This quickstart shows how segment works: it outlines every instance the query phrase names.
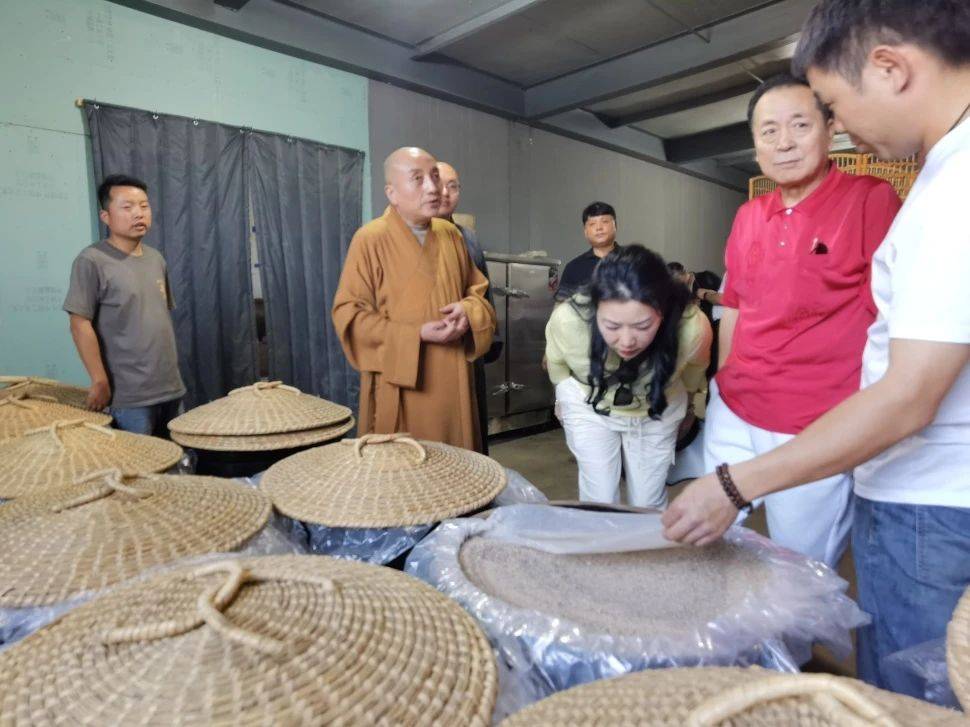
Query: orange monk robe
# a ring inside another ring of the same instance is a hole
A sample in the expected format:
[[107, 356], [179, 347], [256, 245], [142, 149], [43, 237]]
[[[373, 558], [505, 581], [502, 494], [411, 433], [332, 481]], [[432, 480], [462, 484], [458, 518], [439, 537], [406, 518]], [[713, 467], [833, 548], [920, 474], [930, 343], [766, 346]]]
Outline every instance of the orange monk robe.
[[[352, 240], [334, 300], [333, 322], [348, 360], [361, 374], [358, 433], [409, 432], [416, 437], [475, 450], [480, 439], [471, 362], [488, 351], [496, 326], [495, 312], [484, 296], [489, 282], [470, 260], [464, 240], [455, 225], [440, 219], [432, 219], [423, 247], [394, 207], [388, 207], [383, 216], [360, 228]], [[469, 331], [460, 339], [447, 345], [420, 341], [420, 328], [424, 323], [442, 319], [441, 307], [460, 301], [469, 319]]]

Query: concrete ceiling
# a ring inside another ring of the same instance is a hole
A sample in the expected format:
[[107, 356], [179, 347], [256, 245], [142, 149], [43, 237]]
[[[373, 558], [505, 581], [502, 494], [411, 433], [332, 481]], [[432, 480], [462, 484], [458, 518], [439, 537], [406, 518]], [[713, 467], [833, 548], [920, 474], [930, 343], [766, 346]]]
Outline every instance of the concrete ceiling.
[[112, 0], [120, 4], [490, 112], [662, 163], [738, 188], [752, 171], [751, 141], [744, 126], [747, 103], [758, 81], [787, 67], [801, 23], [816, 0], [580, 0]]

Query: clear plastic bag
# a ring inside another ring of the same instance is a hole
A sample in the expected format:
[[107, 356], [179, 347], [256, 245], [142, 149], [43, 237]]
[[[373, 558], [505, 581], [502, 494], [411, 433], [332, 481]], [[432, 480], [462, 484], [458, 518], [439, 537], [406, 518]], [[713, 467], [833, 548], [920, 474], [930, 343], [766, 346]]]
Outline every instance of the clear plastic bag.
[[520, 504], [539, 504], [548, 502], [548, 498], [522, 475], [518, 472], [509, 468], [505, 468], [507, 479], [507, 485], [495, 498], [492, 505], [498, 507]]
[[749, 591], [733, 611], [709, 622], [686, 638], [657, 633], [618, 635], [598, 632], [564, 619], [509, 604], [479, 589], [463, 572], [458, 555], [464, 541], [477, 536], [507, 541], [554, 553], [601, 553], [675, 546], [662, 539], [659, 515], [591, 512], [534, 505], [515, 505], [496, 510], [488, 519], [468, 518], [446, 521], [412, 550], [404, 571], [427, 582], [461, 604], [482, 626], [495, 649], [500, 672], [500, 687], [495, 717], [501, 718], [551, 694], [583, 683], [650, 668], [714, 665], [757, 665], [791, 673], [810, 658], [812, 643], [823, 642], [839, 657], [851, 652], [850, 630], [868, 622], [868, 618], [845, 593], [848, 584], [827, 567], [780, 547], [747, 529], [734, 527], [724, 537], [768, 564], [770, 576], [762, 587]]
[[946, 651], [946, 639], [940, 638], [914, 646], [887, 656], [882, 660], [881, 668], [888, 682], [887, 687], [896, 692], [915, 696], [938, 705], [958, 709], [962, 708], [949, 682]]
[[267, 524], [238, 549], [228, 553], [215, 553], [179, 559], [170, 563], [150, 568], [128, 581], [121, 582], [104, 591], [83, 593], [70, 600], [40, 607], [10, 608], [0, 608], [0, 651], [53, 621], [69, 611], [106, 592], [125, 583], [193, 563], [238, 556], [256, 556], [282, 554], [304, 554], [308, 552], [306, 545], [295, 538], [282, 527], [278, 517], [274, 512]]

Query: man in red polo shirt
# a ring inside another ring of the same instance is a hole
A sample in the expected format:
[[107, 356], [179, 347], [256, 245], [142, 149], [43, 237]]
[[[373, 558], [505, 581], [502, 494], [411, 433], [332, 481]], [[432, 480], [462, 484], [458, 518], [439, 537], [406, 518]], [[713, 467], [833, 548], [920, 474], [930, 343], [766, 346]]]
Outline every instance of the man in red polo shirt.
[[[786, 74], [764, 82], [751, 99], [748, 115], [761, 171], [778, 184], [778, 190], [745, 203], [737, 214], [726, 248], [727, 283], [722, 302], [725, 309], [720, 328], [720, 369], [716, 379], [719, 395], [709, 405], [705, 433], [705, 458], [708, 468], [743, 461], [782, 445], [859, 388], [862, 356], [868, 328], [876, 316], [870, 289], [870, 260], [890, 227], [901, 203], [891, 185], [874, 177], [845, 175], [828, 158], [834, 124], [807, 84]], [[831, 566], [836, 565], [846, 546], [851, 520], [852, 475], [846, 473], [765, 497], [769, 533], [774, 541]]]

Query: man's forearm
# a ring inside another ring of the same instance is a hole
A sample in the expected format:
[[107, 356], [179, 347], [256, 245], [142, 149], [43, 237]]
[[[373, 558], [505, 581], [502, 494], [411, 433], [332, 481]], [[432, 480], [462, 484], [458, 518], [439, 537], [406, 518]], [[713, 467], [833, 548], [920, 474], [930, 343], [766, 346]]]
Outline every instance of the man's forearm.
[[845, 472], [871, 459], [907, 437], [917, 433], [932, 422], [942, 401], [968, 361], [968, 347], [960, 344], [926, 343], [903, 343], [894, 341], [890, 350], [890, 360], [898, 359], [883, 378], [871, 386], [854, 394], [808, 427], [796, 438], [767, 454], [731, 467], [732, 475], [745, 497], [750, 499]]
[[86, 321], [81, 323], [72, 322], [71, 327], [72, 336], [82, 362], [90, 377], [92, 382], [107, 381], [107, 374], [104, 365], [97, 336], [90, 322]]

